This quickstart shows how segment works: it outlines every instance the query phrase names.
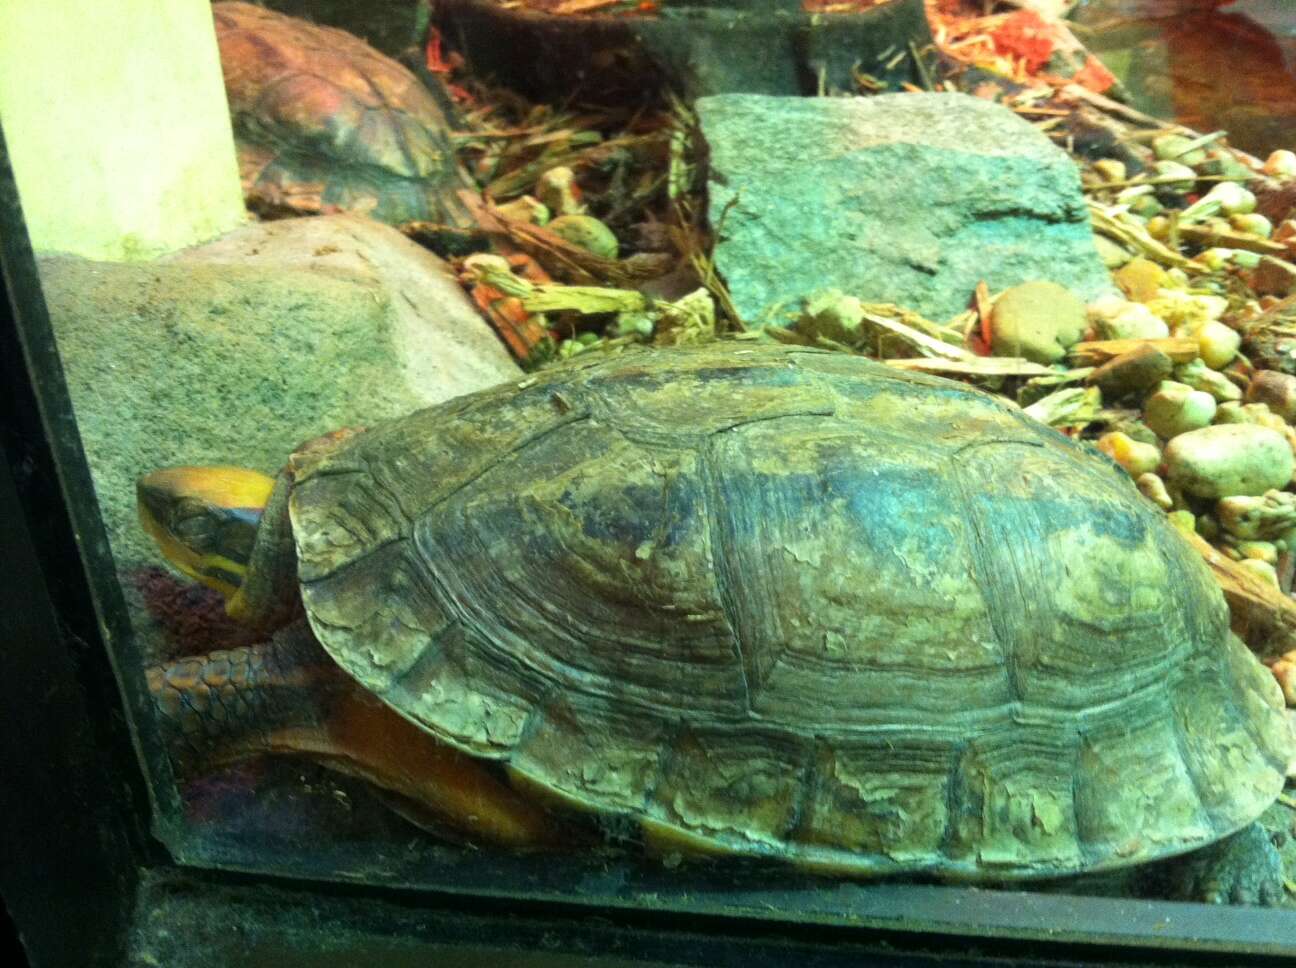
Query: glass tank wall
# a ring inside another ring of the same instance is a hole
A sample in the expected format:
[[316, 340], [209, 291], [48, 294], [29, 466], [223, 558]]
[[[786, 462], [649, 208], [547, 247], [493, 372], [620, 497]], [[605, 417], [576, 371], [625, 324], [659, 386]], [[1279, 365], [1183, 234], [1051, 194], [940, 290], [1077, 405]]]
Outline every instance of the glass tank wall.
[[[58, 43], [83, 52], [80, 69], [19, 83], [17, 49], [46, 35], [47, 5], [18, 1], [0, 19], [0, 112], [116, 574], [93, 576], [132, 627], [113, 655], [153, 786], [156, 836], [181, 864], [327, 880], [830, 923], [895, 916], [940, 926], [974, 911], [993, 931], [1087, 936], [1072, 901], [1095, 896], [1296, 907], [1293, 569], [1296, 366], [1289, 348], [1296, 284], [1296, 154], [1279, 78], [1291, 19], [1281, 10], [1217, 11], [1205, 4], [874, 2], [827, 4], [449, 0], [368, 5], [127, 2], [100, 5]], [[1265, 24], [1264, 64], [1228, 76], [1271, 94], [1226, 111], [1237, 92], [1202, 67]], [[939, 884], [985, 887], [957, 917]], [[1187, 906], [1161, 937], [1177, 944], [1198, 929]], [[1139, 912], [1102, 930], [1135, 939], [1151, 922]]]

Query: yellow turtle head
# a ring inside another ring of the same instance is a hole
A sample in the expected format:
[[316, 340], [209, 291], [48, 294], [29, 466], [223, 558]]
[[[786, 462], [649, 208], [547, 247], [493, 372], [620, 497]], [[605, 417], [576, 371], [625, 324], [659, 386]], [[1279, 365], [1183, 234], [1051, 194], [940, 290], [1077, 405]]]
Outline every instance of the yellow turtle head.
[[137, 481], [137, 508], [142, 527], [157, 543], [164, 556], [180, 571], [232, 599], [245, 579], [258, 528], [275, 483], [272, 477], [240, 467], [170, 467], [149, 473]]

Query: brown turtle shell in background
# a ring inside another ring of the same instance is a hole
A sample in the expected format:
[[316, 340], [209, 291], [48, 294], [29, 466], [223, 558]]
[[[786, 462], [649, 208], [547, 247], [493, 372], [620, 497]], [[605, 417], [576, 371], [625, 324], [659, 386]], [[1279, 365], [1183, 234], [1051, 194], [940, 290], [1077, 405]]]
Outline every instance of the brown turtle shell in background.
[[418, 220], [458, 223], [464, 216], [455, 192], [467, 185], [448, 139], [447, 117], [434, 96], [410, 70], [345, 31], [317, 25], [243, 2], [218, 2], [212, 7], [245, 190], [254, 205], [308, 214], [331, 210], [359, 211], [390, 223]]
[[599, 358], [459, 399], [353, 436], [335, 449], [299, 458], [291, 511], [304, 605], [317, 638], [343, 668], [402, 715], [463, 752], [502, 763], [515, 778], [573, 808], [632, 820], [666, 842], [715, 853], [777, 857], [817, 869], [858, 874], [928, 871], [955, 878], [1000, 880], [1126, 866], [1205, 845], [1251, 822], [1278, 797], [1294, 749], [1274, 680], [1229, 632], [1226, 606], [1205, 565], [1114, 465], [981, 391], [834, 353], [732, 344]]

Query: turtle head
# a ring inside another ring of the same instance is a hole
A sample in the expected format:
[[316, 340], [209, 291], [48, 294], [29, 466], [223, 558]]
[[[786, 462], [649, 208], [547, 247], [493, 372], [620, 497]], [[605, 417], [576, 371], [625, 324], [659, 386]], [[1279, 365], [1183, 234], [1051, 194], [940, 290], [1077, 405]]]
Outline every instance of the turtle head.
[[246, 577], [258, 528], [275, 483], [274, 479], [250, 469], [223, 467], [176, 467], [155, 471], [137, 480], [137, 508], [142, 527], [155, 540], [165, 557], [179, 570], [203, 584], [220, 591], [228, 600], [236, 596]]

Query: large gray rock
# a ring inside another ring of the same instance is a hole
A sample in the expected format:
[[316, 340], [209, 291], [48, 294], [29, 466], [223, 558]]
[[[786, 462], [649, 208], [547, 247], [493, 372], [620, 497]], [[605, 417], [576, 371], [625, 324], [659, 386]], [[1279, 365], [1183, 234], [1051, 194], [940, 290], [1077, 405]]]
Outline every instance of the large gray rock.
[[298, 442], [338, 427], [364, 425], [518, 376], [520, 372], [467, 299], [444, 263], [387, 226], [351, 215], [256, 224], [161, 263], [108, 263], [56, 256], [41, 259], [42, 280], [82, 439], [116, 560], [123, 570], [162, 560], [135, 521], [134, 480], [146, 470], [171, 464], [235, 463], [273, 474]]
[[962, 94], [895, 94], [864, 98], [787, 98], [734, 94], [699, 99], [697, 110], [709, 152], [709, 212], [712, 225], [722, 224], [714, 258], [748, 324], [784, 323], [804, 296], [831, 286], [866, 300], [896, 303], [941, 320], [966, 308], [977, 282], [985, 280], [993, 291], [1038, 278], [1061, 283], [1087, 301], [1115, 290], [1097, 252], [1075, 164], [1044, 135], [1004, 107]]

